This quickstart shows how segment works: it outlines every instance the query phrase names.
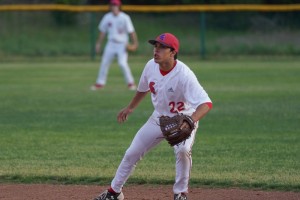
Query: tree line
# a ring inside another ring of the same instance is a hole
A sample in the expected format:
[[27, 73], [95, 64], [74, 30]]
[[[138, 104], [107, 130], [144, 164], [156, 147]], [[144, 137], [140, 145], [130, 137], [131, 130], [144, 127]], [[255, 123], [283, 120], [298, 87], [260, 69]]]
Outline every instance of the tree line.
[[[152, 1], [146, 0], [122, 0], [123, 5], [124, 4], [141, 5], [172, 5], [176, 4], [176, 5], [199, 4], [294, 4], [299, 3], [299, 0], [150, 0]], [[90, 4], [94, 5], [101, 4], [108, 4], [110, 0], [0, 0], [0, 4], [57, 4], [55, 3], [62, 4], [66, 4], [79, 5]]]

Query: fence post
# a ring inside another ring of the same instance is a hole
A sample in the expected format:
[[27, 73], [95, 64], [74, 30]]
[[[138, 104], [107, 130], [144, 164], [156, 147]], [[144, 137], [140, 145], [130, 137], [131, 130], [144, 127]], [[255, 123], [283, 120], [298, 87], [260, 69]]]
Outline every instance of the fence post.
[[95, 28], [95, 14], [96, 13], [92, 12], [90, 14], [90, 39], [91, 51], [90, 56], [91, 54], [91, 59], [94, 60], [95, 58], [95, 30], [94, 32]]
[[200, 53], [202, 58], [204, 59], [205, 57], [206, 52], [205, 43], [205, 34], [206, 28], [205, 17], [205, 13], [204, 11], [200, 13]]

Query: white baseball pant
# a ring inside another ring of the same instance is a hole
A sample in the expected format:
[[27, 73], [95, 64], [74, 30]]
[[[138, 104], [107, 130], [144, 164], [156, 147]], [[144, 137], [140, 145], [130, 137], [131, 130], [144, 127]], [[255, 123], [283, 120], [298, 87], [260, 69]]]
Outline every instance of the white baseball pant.
[[134, 79], [131, 72], [130, 68], [128, 64], [128, 54], [126, 50], [126, 43], [119, 43], [111, 41], [108, 41], [108, 42], [105, 47], [104, 52], [102, 56], [102, 62], [101, 60], [100, 68], [96, 82], [98, 84], [105, 85], [107, 80], [107, 76], [109, 68], [115, 56], [117, 56], [118, 62], [119, 65], [122, 71], [125, 78], [126, 84], [130, 84], [134, 83]]
[[[138, 161], [141, 160], [144, 155], [157, 145], [164, 139], [160, 128], [158, 124], [158, 120], [151, 116], [145, 124], [141, 128], [137, 133], [134, 138], [130, 146], [127, 150], [118, 168], [114, 178], [111, 184], [112, 189], [116, 192], [121, 192], [123, 186], [131, 174], [134, 170]], [[195, 136], [198, 126], [197, 125], [192, 134], [190, 138], [183, 143], [177, 146], [174, 146], [174, 151], [176, 158], [176, 174], [175, 183], [173, 186], [173, 192], [176, 194], [184, 192], [187, 193], [188, 191], [188, 185], [190, 176], [190, 172], [192, 165], [192, 158], [191, 154], [192, 146], [194, 142]]]

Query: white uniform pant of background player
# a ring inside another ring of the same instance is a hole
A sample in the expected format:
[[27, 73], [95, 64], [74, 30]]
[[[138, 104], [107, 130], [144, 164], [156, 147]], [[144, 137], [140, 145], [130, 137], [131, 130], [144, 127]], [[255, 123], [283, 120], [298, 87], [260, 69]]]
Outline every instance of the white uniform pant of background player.
[[126, 50], [126, 44], [124, 43], [118, 43], [110, 41], [109, 40], [107, 44], [105, 47], [104, 52], [102, 56], [102, 60], [98, 76], [96, 83], [98, 84], [105, 85], [106, 83], [108, 71], [111, 64], [116, 55], [117, 56], [118, 62], [119, 65], [122, 71], [125, 78], [126, 83], [128, 84], [132, 84], [134, 83], [134, 79], [131, 72], [130, 68], [128, 64], [128, 54]]
[[[115, 176], [111, 184], [112, 189], [116, 192], [121, 192], [123, 186], [131, 174], [134, 170], [138, 161], [150, 150], [158, 144], [164, 139], [157, 121], [151, 116], [149, 119], [137, 133], [134, 138], [130, 146], [127, 150], [118, 168]], [[174, 151], [176, 158], [176, 174], [175, 183], [173, 187], [173, 192], [176, 194], [184, 192], [188, 192], [188, 185], [190, 176], [190, 172], [192, 164], [191, 150], [194, 142], [195, 134], [197, 130], [198, 125], [193, 132], [190, 138], [183, 143], [178, 146], [174, 146]]]

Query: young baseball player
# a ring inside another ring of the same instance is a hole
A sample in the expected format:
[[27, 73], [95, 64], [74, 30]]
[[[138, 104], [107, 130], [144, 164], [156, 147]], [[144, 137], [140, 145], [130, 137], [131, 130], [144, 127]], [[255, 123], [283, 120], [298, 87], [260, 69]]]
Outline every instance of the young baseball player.
[[196, 76], [187, 65], [177, 59], [179, 48], [179, 40], [172, 34], [168, 33], [164, 33], [153, 39], [148, 42], [154, 46], [153, 55], [155, 57], [147, 62], [141, 76], [136, 93], [129, 104], [119, 112], [117, 118], [119, 123], [125, 122], [129, 116], [149, 92], [151, 95], [152, 102], [154, 107], [154, 111], [145, 124], [140, 129], [135, 136], [130, 146], [127, 150], [119, 166], [108, 190], [105, 191], [93, 200], [117, 199], [123, 200], [124, 196], [122, 192], [123, 187], [138, 162], [143, 156], [157, 145], [164, 139], [159, 123], [159, 116], [173, 116], [182, 113], [190, 116], [194, 122], [196, 127], [189, 138], [183, 142], [173, 147], [176, 159], [176, 173], [175, 182], [173, 186], [174, 200], [187, 200], [188, 186], [192, 164], [192, 159], [191, 154], [199, 121], [207, 114], [212, 107], [212, 103], [208, 95], [198, 81]]
[[[102, 88], [106, 85], [108, 71], [111, 64], [115, 56], [117, 56], [119, 65], [124, 75], [125, 79], [127, 83], [128, 89], [132, 90], [136, 90], [135, 82], [128, 63], [128, 51], [136, 51], [138, 44], [137, 36], [133, 25], [130, 16], [120, 10], [121, 2], [120, 0], [110, 0], [110, 12], [105, 14], [100, 23], [98, 27], [100, 32], [95, 48], [97, 54], [100, 52], [102, 44], [107, 34], [107, 43], [104, 50], [97, 79], [95, 84], [91, 86], [91, 90], [97, 90]], [[131, 42], [129, 45], [129, 39], [128, 35], [130, 36]]]

